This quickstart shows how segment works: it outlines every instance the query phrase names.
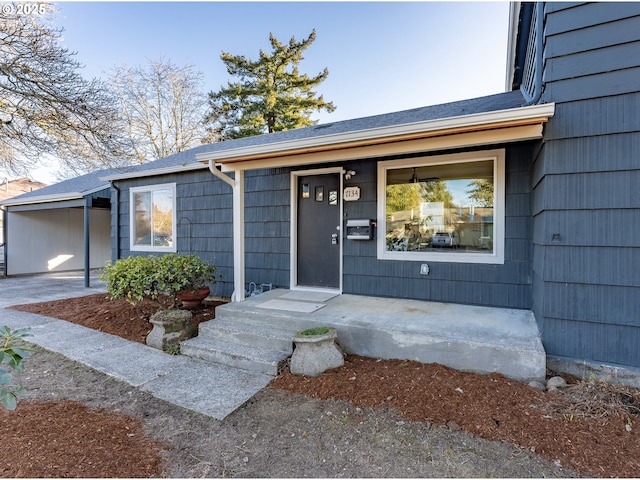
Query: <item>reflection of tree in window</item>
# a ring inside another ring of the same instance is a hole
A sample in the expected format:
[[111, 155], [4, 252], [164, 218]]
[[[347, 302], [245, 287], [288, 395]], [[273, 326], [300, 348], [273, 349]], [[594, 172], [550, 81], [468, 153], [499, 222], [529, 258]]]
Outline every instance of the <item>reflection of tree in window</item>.
[[153, 246], [169, 246], [173, 244], [172, 235], [173, 207], [173, 199], [170, 190], [157, 190], [153, 196]]
[[144, 244], [151, 245], [151, 192], [134, 193], [135, 203], [135, 244]]
[[419, 183], [420, 194], [423, 200], [427, 202], [443, 202], [445, 208], [450, 208], [455, 207], [453, 200], [453, 196], [447, 188], [446, 182], [441, 180], [433, 180]]
[[153, 210], [153, 216], [154, 246], [164, 246], [171, 245], [172, 241], [172, 210], [163, 209], [154, 203]]
[[158, 246], [171, 246], [173, 243], [172, 233], [173, 219], [173, 196], [171, 190], [164, 189], [141, 192], [134, 193], [135, 208], [135, 245]]
[[418, 208], [421, 201], [421, 199], [419, 191], [416, 184], [396, 184], [387, 186], [386, 202], [387, 215], [403, 211], [407, 211]]
[[469, 183], [470, 190], [467, 191], [469, 198], [474, 201], [475, 205], [479, 207], [493, 207], [494, 201], [494, 187], [492, 179], [476, 179]]
[[387, 170], [386, 203], [386, 227], [387, 249], [392, 251], [405, 250], [424, 251], [432, 249], [432, 240], [437, 233], [450, 235], [455, 241], [450, 241], [448, 246], [457, 251], [493, 251], [493, 206], [494, 202], [493, 179], [493, 160], [466, 162], [400, 168]]

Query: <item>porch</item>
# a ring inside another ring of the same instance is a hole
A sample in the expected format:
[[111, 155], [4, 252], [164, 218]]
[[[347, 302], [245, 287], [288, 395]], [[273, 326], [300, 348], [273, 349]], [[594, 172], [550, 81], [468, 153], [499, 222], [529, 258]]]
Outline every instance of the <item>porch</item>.
[[401, 299], [334, 294], [316, 291], [276, 289], [258, 295], [247, 297], [245, 301], [230, 303], [216, 308], [216, 320], [201, 324], [199, 336], [182, 344], [182, 353], [225, 364], [223, 357], [233, 358], [233, 365], [249, 369], [250, 357], [260, 357], [259, 361], [277, 371], [277, 363], [291, 354], [293, 333], [312, 327], [325, 326], [337, 328], [338, 342], [345, 353], [385, 359], [409, 359], [427, 363], [438, 363], [460, 370], [481, 373], [499, 372], [510, 378], [521, 381], [540, 380], [545, 377], [546, 359], [539, 332], [532, 311], [483, 307]]

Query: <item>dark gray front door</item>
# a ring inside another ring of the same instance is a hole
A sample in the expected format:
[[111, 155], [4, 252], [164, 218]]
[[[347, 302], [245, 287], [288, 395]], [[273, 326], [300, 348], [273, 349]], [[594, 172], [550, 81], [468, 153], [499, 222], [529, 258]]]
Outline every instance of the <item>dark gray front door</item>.
[[297, 280], [299, 286], [334, 288], [340, 288], [340, 214], [339, 173], [298, 177], [297, 257]]

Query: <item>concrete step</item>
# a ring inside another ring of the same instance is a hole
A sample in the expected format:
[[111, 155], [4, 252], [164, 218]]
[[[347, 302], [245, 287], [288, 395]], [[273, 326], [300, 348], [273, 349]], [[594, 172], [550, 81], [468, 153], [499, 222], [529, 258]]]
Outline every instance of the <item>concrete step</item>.
[[[231, 321], [257, 325], [268, 325], [272, 328], [295, 332], [318, 326], [318, 323], [311, 314], [286, 311], [273, 310], [256, 307], [248, 302], [238, 302], [243, 304], [241, 305], [230, 303], [216, 307], [216, 320], [227, 320]], [[262, 295], [267, 299], [267, 294]]]
[[223, 318], [200, 323], [198, 336], [204, 338], [209, 338], [213, 340], [224, 341], [253, 347], [292, 353], [293, 351], [293, 337], [297, 330], [279, 328], [255, 321], [242, 320], [238, 318]]
[[181, 343], [181, 353], [188, 356], [219, 364], [226, 365], [254, 372], [275, 376], [277, 376], [280, 365], [292, 354], [287, 351], [281, 351], [258, 348], [222, 340], [198, 336]]

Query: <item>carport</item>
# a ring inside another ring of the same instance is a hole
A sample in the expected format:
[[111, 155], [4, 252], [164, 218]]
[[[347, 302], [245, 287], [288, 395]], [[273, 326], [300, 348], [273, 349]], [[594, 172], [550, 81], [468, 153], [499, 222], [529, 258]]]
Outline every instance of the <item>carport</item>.
[[90, 286], [90, 269], [101, 268], [111, 257], [110, 212], [110, 187], [108, 183], [100, 180], [101, 176], [112, 170], [102, 170], [65, 181], [0, 202], [3, 208], [5, 276], [62, 271], [84, 270], [85, 286]]

